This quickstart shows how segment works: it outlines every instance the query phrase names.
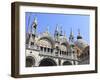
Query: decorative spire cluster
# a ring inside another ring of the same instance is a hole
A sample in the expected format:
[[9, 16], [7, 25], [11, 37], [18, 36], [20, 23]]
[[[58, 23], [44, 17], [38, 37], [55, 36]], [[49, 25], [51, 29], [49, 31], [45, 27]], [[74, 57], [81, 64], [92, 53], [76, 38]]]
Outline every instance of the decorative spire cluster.
[[54, 34], [55, 39], [57, 40], [60, 36], [64, 36], [65, 38], [66, 35], [64, 31], [63, 33], [62, 26], [60, 27], [57, 23], [56, 28]]
[[55, 31], [54, 36], [64, 36], [65, 33], [64, 32], [62, 29], [62, 25], [60, 28], [57, 24]]
[[[56, 39], [57, 41], [59, 37], [62, 36], [66, 38], [66, 33], [64, 31], [63, 33], [62, 26], [59, 26], [57, 23], [56, 28], [54, 34], [55, 41]], [[38, 23], [37, 18], [36, 16], [33, 21], [31, 26], [31, 30], [29, 29], [33, 35], [36, 35], [36, 31]], [[72, 29], [71, 27], [71, 29], [69, 38], [69, 42], [74, 42], [74, 35]], [[78, 28], [78, 34], [77, 39], [82, 39], [82, 36], [80, 34], [80, 30]], [[47, 25], [45, 33], [49, 33], [49, 27]]]

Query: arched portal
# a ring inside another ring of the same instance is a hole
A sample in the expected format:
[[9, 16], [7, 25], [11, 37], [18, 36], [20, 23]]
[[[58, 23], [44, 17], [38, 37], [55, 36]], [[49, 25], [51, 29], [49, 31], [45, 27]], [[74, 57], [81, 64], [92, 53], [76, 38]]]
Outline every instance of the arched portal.
[[26, 67], [30, 67], [35, 66], [35, 61], [34, 57], [30, 56], [27, 56], [26, 59]]
[[44, 58], [46, 59], [41, 60], [39, 66], [56, 66], [57, 65], [55, 61], [49, 58]]
[[72, 65], [72, 63], [68, 61], [66, 61], [62, 64], [65, 65]]

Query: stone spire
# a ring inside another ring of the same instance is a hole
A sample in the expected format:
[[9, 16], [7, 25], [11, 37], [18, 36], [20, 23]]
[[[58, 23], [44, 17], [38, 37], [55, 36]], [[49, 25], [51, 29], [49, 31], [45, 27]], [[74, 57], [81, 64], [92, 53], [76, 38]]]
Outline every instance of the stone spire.
[[57, 24], [54, 35], [55, 37], [59, 35], [59, 28]]
[[74, 36], [71, 28], [70, 37], [69, 35], [69, 40], [70, 42], [74, 42]]
[[33, 22], [32, 27], [36, 29], [37, 27], [37, 18], [35, 17]]
[[60, 34], [59, 31], [59, 26], [57, 25], [54, 33], [54, 37], [57, 41]]
[[60, 29], [60, 36], [64, 35], [61, 33], [63, 33], [62, 28], [61, 26]]
[[36, 31], [38, 22], [37, 24], [37, 17], [35, 17], [32, 24], [31, 29], [33, 35], [36, 36]]

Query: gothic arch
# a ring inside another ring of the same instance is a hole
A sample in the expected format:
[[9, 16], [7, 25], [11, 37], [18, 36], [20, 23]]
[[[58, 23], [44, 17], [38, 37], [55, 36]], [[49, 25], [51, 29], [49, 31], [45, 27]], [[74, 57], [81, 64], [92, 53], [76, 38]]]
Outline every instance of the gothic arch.
[[49, 58], [45, 58], [41, 60], [39, 66], [56, 66], [57, 65], [55, 61], [53, 59]]

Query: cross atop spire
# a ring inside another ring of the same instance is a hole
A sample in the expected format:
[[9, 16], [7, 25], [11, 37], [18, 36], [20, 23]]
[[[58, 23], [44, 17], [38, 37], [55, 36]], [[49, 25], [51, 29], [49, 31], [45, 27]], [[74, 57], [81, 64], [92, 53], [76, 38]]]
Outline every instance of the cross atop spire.
[[80, 29], [78, 29], [78, 35], [80, 35]]
[[47, 26], [46, 29], [46, 33], [49, 33], [49, 26]]

